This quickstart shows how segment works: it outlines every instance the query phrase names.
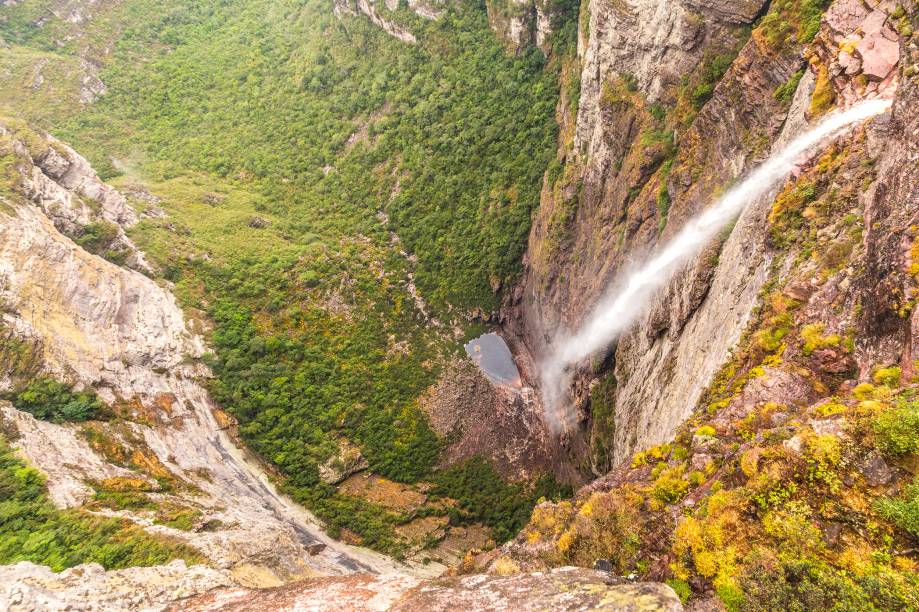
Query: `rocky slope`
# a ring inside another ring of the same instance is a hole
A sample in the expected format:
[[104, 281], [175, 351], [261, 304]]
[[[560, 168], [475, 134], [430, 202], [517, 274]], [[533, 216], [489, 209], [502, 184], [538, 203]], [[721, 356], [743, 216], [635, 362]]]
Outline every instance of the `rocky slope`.
[[[145, 276], [86, 252], [58, 230], [57, 225], [70, 229], [96, 213], [125, 227], [137, 219], [122, 195], [102, 183], [82, 157], [42, 134], [4, 127], [0, 134], [9, 162], [5, 167], [11, 190], [4, 190], [0, 217], [0, 275], [3, 279], [3, 326], [6, 334], [31, 344], [40, 372], [93, 389], [109, 404], [118, 418], [79, 426], [40, 421], [4, 402], [0, 406], [4, 432], [31, 464], [47, 474], [50, 496], [58, 507], [77, 507], [92, 502], [95, 491], [109, 483], [140, 483], [156, 497], [158, 506], [181, 508], [196, 517], [188, 530], [163, 526], [153, 512], [114, 510], [155, 532], [167, 533], [199, 549], [222, 572], [203, 573], [207, 580], [256, 585], [276, 584], [291, 577], [350, 573], [358, 569], [412, 574], [411, 569], [379, 555], [332, 541], [309, 514], [277, 493], [259, 464], [237, 447], [226, 432], [232, 422], [216, 408], [201, 384], [210, 374], [198, 360], [205, 348], [201, 338], [189, 330], [172, 294]], [[8, 389], [20, 372], [7, 371], [3, 383]], [[421, 573], [437, 572], [436, 563]], [[126, 241], [121, 229], [114, 239]], [[30, 573], [22, 567], [17, 580]], [[136, 262], [143, 257], [133, 250]]]
[[570, 567], [528, 574], [453, 577], [427, 582], [407, 590], [400, 584], [391, 592], [390, 580], [358, 575], [348, 580], [318, 579], [263, 591], [219, 590], [176, 604], [174, 610], [221, 611], [262, 609], [293, 610], [319, 608], [333, 610], [379, 610], [408, 611], [421, 610], [442, 611], [459, 609], [480, 610], [513, 610], [536, 605], [544, 609], [559, 610], [674, 611], [683, 610], [679, 600], [668, 586], [649, 583], [628, 583], [614, 578], [604, 572]]
[[[2, 192], [0, 239], [5, 332], [30, 345], [36, 356], [18, 376], [42, 372], [95, 388], [121, 418], [87, 427], [40, 422], [3, 403], [1, 423], [30, 462], [48, 475], [52, 499], [63, 508], [91, 503], [99, 482], [141, 480], [162, 502], [195, 511], [190, 531], [163, 526], [154, 513], [106, 509], [188, 542], [210, 559], [214, 568], [171, 566], [107, 573], [91, 565], [56, 575], [27, 563], [0, 569], [7, 606], [60, 608], [96, 592], [100, 607], [161, 607], [180, 598], [218, 589], [175, 604], [176, 609], [301, 609], [337, 605], [344, 609], [517, 609], [538, 601], [571, 609], [681, 609], [672, 589], [659, 584], [622, 583], [611, 574], [668, 582], [692, 609], [780, 609], [791, 608], [911, 609], [919, 606], [916, 555], [916, 370], [919, 173], [917, 5], [911, 1], [593, 0], [583, 10], [577, 57], [565, 60], [561, 79], [581, 84], [561, 96], [559, 162], [549, 170], [530, 237], [526, 273], [498, 315], [526, 380], [536, 385], [538, 362], [554, 350], [557, 330], [575, 330], [611, 281], [671, 237], [728, 186], [826, 113], [871, 96], [894, 99], [893, 111], [832, 141], [799, 163], [789, 180], [746, 208], [730, 229], [678, 273], [635, 326], [607, 352], [580, 366], [571, 391], [575, 404], [563, 459], [537, 419], [538, 398], [494, 387], [467, 363], [454, 363], [421, 402], [437, 432], [449, 440], [444, 461], [459, 461], [486, 447], [503, 475], [516, 477], [549, 465], [573, 480], [598, 476], [571, 501], [541, 504], [520, 537], [503, 547], [463, 561], [454, 577], [426, 580], [438, 567], [410, 568], [326, 538], [311, 517], [276, 493], [261, 468], [224, 433], [231, 424], [204, 392], [203, 342], [186, 324], [170, 293], [140, 273], [147, 265], [122, 230], [137, 219], [121, 195], [102, 184], [78, 155], [50, 138], [29, 141], [11, 124], [0, 133], [15, 160], [16, 189]], [[552, 7], [540, 1], [487, 5], [492, 25], [514, 53], [535, 43], [548, 53]], [[337, 12], [359, 14], [408, 44], [418, 40], [398, 19], [404, 6], [336, 2]], [[363, 464], [345, 445], [323, 479], [337, 483]], [[77, 245], [105, 222], [112, 240], [95, 255]], [[437, 19], [440, 8], [408, 3], [421, 18]], [[326, 575], [264, 591], [250, 589], [317, 574]], [[162, 477], [180, 486], [157, 490]], [[571, 564], [604, 570], [553, 569]]]

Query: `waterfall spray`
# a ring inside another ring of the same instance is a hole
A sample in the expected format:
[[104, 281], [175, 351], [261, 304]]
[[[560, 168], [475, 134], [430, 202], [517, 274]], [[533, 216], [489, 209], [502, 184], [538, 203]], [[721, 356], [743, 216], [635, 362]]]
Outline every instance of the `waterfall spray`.
[[739, 184], [729, 190], [717, 201], [698, 216], [688, 222], [682, 230], [654, 256], [633, 272], [614, 282], [601, 299], [588, 319], [576, 333], [556, 338], [556, 350], [541, 366], [542, 393], [549, 423], [559, 431], [569, 428], [568, 390], [575, 365], [608, 346], [638, 318], [658, 289], [670, 280], [679, 265], [697, 253], [751, 202], [764, 195], [792, 170], [800, 156], [829, 137], [834, 136], [853, 124], [885, 112], [892, 105], [889, 100], [878, 99], [862, 102], [844, 111], [834, 113], [773, 155]]

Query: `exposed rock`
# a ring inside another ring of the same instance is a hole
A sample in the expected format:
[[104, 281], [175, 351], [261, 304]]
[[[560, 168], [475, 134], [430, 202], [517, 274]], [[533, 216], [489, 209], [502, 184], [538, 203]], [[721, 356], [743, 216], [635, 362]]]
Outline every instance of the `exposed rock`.
[[[839, 101], [848, 104], [868, 93], [878, 93], [889, 95], [895, 91], [898, 77], [895, 69], [900, 59], [899, 39], [890, 24], [889, 13], [896, 7], [894, 2], [875, 2], [873, 7], [859, 0], [837, 0], [828, 7], [824, 17], [822, 28], [808, 50], [811, 69], [816, 73], [824, 68], [832, 79]], [[857, 77], [872, 81], [868, 88]]]
[[704, 471], [706, 467], [712, 460], [712, 456], [704, 453], [697, 452], [692, 455], [691, 462], [691, 466], [693, 470]]
[[856, 45], [856, 50], [862, 58], [861, 68], [863, 74], [870, 79], [881, 81], [890, 75], [899, 60], [899, 44], [889, 39], [879, 32], [865, 38]]
[[[343, 15], [357, 15], [362, 12], [375, 25], [391, 36], [400, 40], [405, 43], [414, 44], [419, 41], [408, 29], [400, 25], [394, 20], [385, 16], [375, 0], [335, 0], [335, 13], [339, 18]], [[394, 10], [384, 4], [385, 10]]]
[[554, 471], [557, 463], [555, 442], [542, 419], [541, 411], [532, 394], [525, 394], [512, 389], [495, 388], [469, 360], [457, 358], [442, 369], [444, 373], [435, 385], [421, 398], [420, 405], [428, 416], [435, 432], [450, 442], [442, 457], [442, 463], [450, 465], [478, 455], [487, 456], [502, 476], [517, 480], [530, 475]]
[[845, 426], [844, 428], [845, 422], [840, 419], [829, 419], [810, 420], [809, 424], [817, 435], [830, 435], [839, 438], [846, 437]]
[[513, 53], [520, 53], [533, 44], [548, 55], [550, 51], [550, 37], [554, 30], [554, 23], [558, 16], [553, 10], [555, 6], [547, 0], [487, 0], [486, 5], [490, 26]]
[[167, 565], [151, 567], [138, 567], [106, 572], [100, 564], [79, 565], [57, 574], [46, 568], [26, 562], [0, 567], [0, 609], [12, 612], [60, 612], [72, 610], [91, 612], [113, 612], [162, 609], [171, 602], [222, 587], [236, 586], [228, 572], [197, 565], [188, 568], [183, 560], [177, 560]]
[[667, 611], [683, 610], [679, 599], [669, 586], [653, 583], [624, 584], [604, 572], [578, 568], [564, 567], [545, 572], [507, 576], [474, 575], [443, 579], [429, 583], [423, 583], [397, 601], [391, 610], [398, 612], [464, 610], [506, 610], [527, 609], [535, 605], [550, 610], [566, 610]]
[[[773, 93], [802, 65], [794, 50], [777, 55], [750, 39], [680, 143], [680, 154], [671, 171], [669, 217], [662, 235], [656, 215], [657, 183], [642, 169], [636, 152], [643, 151], [637, 115], [627, 108], [605, 108], [601, 100], [603, 87], [625, 73], [633, 75], [637, 93], [651, 103], [697, 66], [706, 52], [721, 52], [736, 45], [742, 26], [755, 18], [763, 2], [691, 3], [633, 2], [591, 2], [590, 39], [583, 52], [583, 68], [575, 150], [580, 154], [583, 184], [575, 218], [564, 246], [543, 257], [554, 206], [546, 192], [530, 236], [529, 267], [517, 310], [523, 321], [518, 325], [536, 359], [553, 350], [547, 345], [558, 332], [577, 328], [609, 284], [659, 241], [674, 235], [688, 218], [709, 204], [716, 190], [756, 163], [783, 134], [798, 134], [813, 81], [805, 78], [790, 109], [776, 100]], [[646, 318], [620, 339], [609, 362], [614, 363], [616, 380], [614, 462], [624, 461], [633, 451], [666, 440], [694, 408], [708, 382], [729, 356], [729, 350], [741, 337], [770, 269], [773, 257], [764, 240], [766, 213], [773, 199], [769, 195], [748, 206], [724, 244], [714, 243], [686, 267], [653, 302]], [[764, 144], [751, 156], [751, 134]], [[578, 401], [584, 403], [588, 394], [578, 389]], [[688, 181], [676, 180], [685, 166]]]
[[109, 224], [111, 234], [104, 246], [105, 251], [121, 254], [127, 266], [149, 272], [149, 264], [123, 230], [137, 223], [137, 215], [124, 196], [116, 190], [102, 182], [86, 160], [72, 149], [49, 135], [35, 132], [29, 145], [9, 126], [0, 121], [0, 137], [7, 139], [19, 161], [19, 170], [22, 176], [22, 188], [33, 204], [40, 207], [60, 231], [72, 238], [79, 239], [89, 226], [100, 223]]
[[241, 590], [217, 591], [176, 604], [172, 609], [193, 612], [226, 612], [248, 610], [391, 610], [395, 612], [466, 610], [473, 612], [495, 610], [521, 610], [533, 607], [550, 610], [678, 611], [683, 609], [678, 598], [669, 586], [653, 583], [624, 583], [605, 572], [570, 567], [544, 572], [506, 576], [480, 575], [461, 576], [420, 583], [402, 578], [361, 576], [315, 579], [263, 591]]
[[247, 225], [254, 229], [262, 229], [266, 228], [270, 226], [270, 222], [262, 217], [258, 216], [252, 216], [248, 221]]
[[168, 609], [172, 612], [245, 612], [255, 610], [269, 610], [279, 612], [309, 610], [320, 610], [332, 612], [363, 611], [367, 612], [389, 610], [393, 604], [404, 592], [417, 584], [417, 579], [405, 576], [356, 574], [351, 576], [320, 578], [293, 583], [277, 588], [257, 590], [244, 589], [216, 590], [201, 596], [178, 602]]
[[[48, 477], [49, 494], [56, 507], [69, 508], [80, 506], [93, 495], [94, 491], [85, 480], [102, 480], [110, 478], [134, 476], [132, 472], [124, 468], [110, 464], [94, 453], [86, 441], [79, 437], [75, 429], [62, 427], [45, 421], [40, 421], [28, 414], [16, 410], [7, 402], [0, 402], [0, 418], [14, 425], [18, 433], [17, 438], [26, 441], [19, 444], [28, 444], [27, 455], [41, 457], [43, 470]], [[71, 464], [75, 461], [79, 463], [79, 470], [75, 470]]]
[[320, 478], [328, 484], [337, 484], [354, 474], [369, 467], [368, 463], [361, 453], [359, 448], [346, 440], [342, 439], [339, 443], [338, 451], [319, 467]]
[[81, 67], [84, 73], [81, 79], [80, 101], [84, 104], [91, 104], [106, 93], [107, 89], [105, 85], [98, 75], [100, 67], [96, 62], [81, 58]]
[[889, 483], [893, 476], [893, 472], [878, 452], [871, 452], [856, 465], [858, 469], [864, 477], [866, 482], [869, 486], [876, 487], [883, 486]]

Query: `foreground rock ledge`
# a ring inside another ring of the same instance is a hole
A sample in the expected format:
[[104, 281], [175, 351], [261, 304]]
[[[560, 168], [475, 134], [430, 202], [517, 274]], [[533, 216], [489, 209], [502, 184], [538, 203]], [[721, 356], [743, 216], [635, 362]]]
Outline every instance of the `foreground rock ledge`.
[[424, 582], [403, 591], [407, 583], [400, 577], [357, 575], [340, 578], [321, 578], [307, 580], [272, 589], [259, 590], [243, 589], [219, 589], [200, 596], [177, 602], [170, 611], [224, 612], [251, 610], [296, 611], [305, 610], [338, 610], [342, 611], [387, 610], [402, 612], [461, 610], [465, 612], [484, 610], [492, 611], [541, 610], [564, 611], [608, 610], [633, 612], [644, 611], [679, 611], [683, 609], [677, 596], [670, 587], [657, 583], [627, 583], [604, 572], [579, 568], [567, 567], [550, 571], [507, 576], [477, 575], [444, 578]]

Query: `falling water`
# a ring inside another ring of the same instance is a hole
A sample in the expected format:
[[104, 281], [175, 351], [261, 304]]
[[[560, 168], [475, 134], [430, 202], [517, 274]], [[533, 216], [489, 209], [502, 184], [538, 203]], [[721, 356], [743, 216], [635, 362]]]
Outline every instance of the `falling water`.
[[542, 392], [549, 422], [560, 431], [570, 426], [567, 391], [571, 380], [573, 366], [608, 346], [640, 316], [657, 289], [666, 284], [677, 270], [678, 265], [697, 253], [749, 203], [764, 195], [793, 169], [800, 156], [829, 137], [836, 135], [848, 126], [885, 112], [891, 105], [891, 101], [878, 99], [860, 103], [845, 111], [834, 113], [772, 156], [744, 180], [724, 194], [718, 201], [692, 220], [656, 255], [634, 271], [613, 283], [599, 302], [591, 315], [578, 332], [555, 339], [556, 351], [541, 365]]

